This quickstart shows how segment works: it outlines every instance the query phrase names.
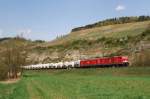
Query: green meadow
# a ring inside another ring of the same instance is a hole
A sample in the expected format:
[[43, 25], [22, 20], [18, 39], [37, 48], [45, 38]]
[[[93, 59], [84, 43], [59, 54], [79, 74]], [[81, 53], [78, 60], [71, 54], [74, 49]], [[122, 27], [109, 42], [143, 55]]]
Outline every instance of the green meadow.
[[78, 69], [72, 69], [68, 70], [66, 69], [60, 70], [62, 69], [54, 70], [46, 70], [42, 71], [38, 70], [34, 71], [28, 70], [30, 71], [24, 71], [23, 75], [21, 78], [21, 80], [16, 83], [10, 84], [0, 84], [0, 99], [149, 99], [150, 97], [150, 67], [126, 67], [122, 68], [100, 68]]

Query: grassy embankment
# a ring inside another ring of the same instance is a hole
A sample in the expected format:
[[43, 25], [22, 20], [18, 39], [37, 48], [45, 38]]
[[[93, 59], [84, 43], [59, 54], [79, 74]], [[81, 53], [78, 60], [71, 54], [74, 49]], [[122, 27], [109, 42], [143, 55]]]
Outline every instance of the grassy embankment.
[[109, 99], [140, 99], [149, 99], [150, 97], [150, 67], [129, 67], [125, 68], [114, 68], [84, 69], [60, 70], [38, 71], [27, 71], [25, 72], [23, 77], [22, 78], [18, 83], [14, 84], [0, 84], [0, 99], [96, 99], [100, 98]]

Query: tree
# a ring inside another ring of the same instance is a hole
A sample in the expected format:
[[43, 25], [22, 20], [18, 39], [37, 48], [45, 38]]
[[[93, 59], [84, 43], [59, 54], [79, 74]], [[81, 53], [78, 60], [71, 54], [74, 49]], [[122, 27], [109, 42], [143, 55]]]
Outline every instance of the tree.
[[4, 67], [3, 70], [4, 68], [7, 72], [8, 79], [9, 78], [17, 78], [18, 76], [17, 74], [22, 72], [21, 66], [25, 65], [27, 56], [27, 52], [25, 48], [27, 46], [23, 43], [19, 41], [21, 40], [19, 38], [15, 39], [17, 38], [10, 40], [9, 42], [5, 42], [5, 48], [1, 54], [2, 59], [1, 60], [1, 64], [2, 62], [1, 68], [2, 66]]
[[2, 59], [0, 59], [0, 80], [3, 80], [7, 78], [8, 68], [2, 61]]

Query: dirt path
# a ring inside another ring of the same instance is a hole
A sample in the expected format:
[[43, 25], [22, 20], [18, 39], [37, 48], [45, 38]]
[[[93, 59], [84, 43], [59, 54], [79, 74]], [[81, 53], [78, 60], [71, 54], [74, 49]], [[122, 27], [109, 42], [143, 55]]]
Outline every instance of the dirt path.
[[16, 83], [21, 80], [20, 79], [20, 78], [16, 78], [18, 79], [11, 79], [3, 81], [0, 81], [1, 84], [8, 84]]

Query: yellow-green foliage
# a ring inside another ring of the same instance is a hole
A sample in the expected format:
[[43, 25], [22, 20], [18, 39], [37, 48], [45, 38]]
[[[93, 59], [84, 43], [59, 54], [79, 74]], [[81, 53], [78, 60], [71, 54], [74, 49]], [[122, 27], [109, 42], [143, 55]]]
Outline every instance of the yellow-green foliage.
[[139, 53], [138, 52], [135, 56], [133, 65], [138, 66], [150, 66], [150, 50], [146, 50], [144, 51], [143, 51]]
[[0, 80], [3, 80], [7, 78], [8, 69], [8, 65], [7, 67], [0, 59]]

